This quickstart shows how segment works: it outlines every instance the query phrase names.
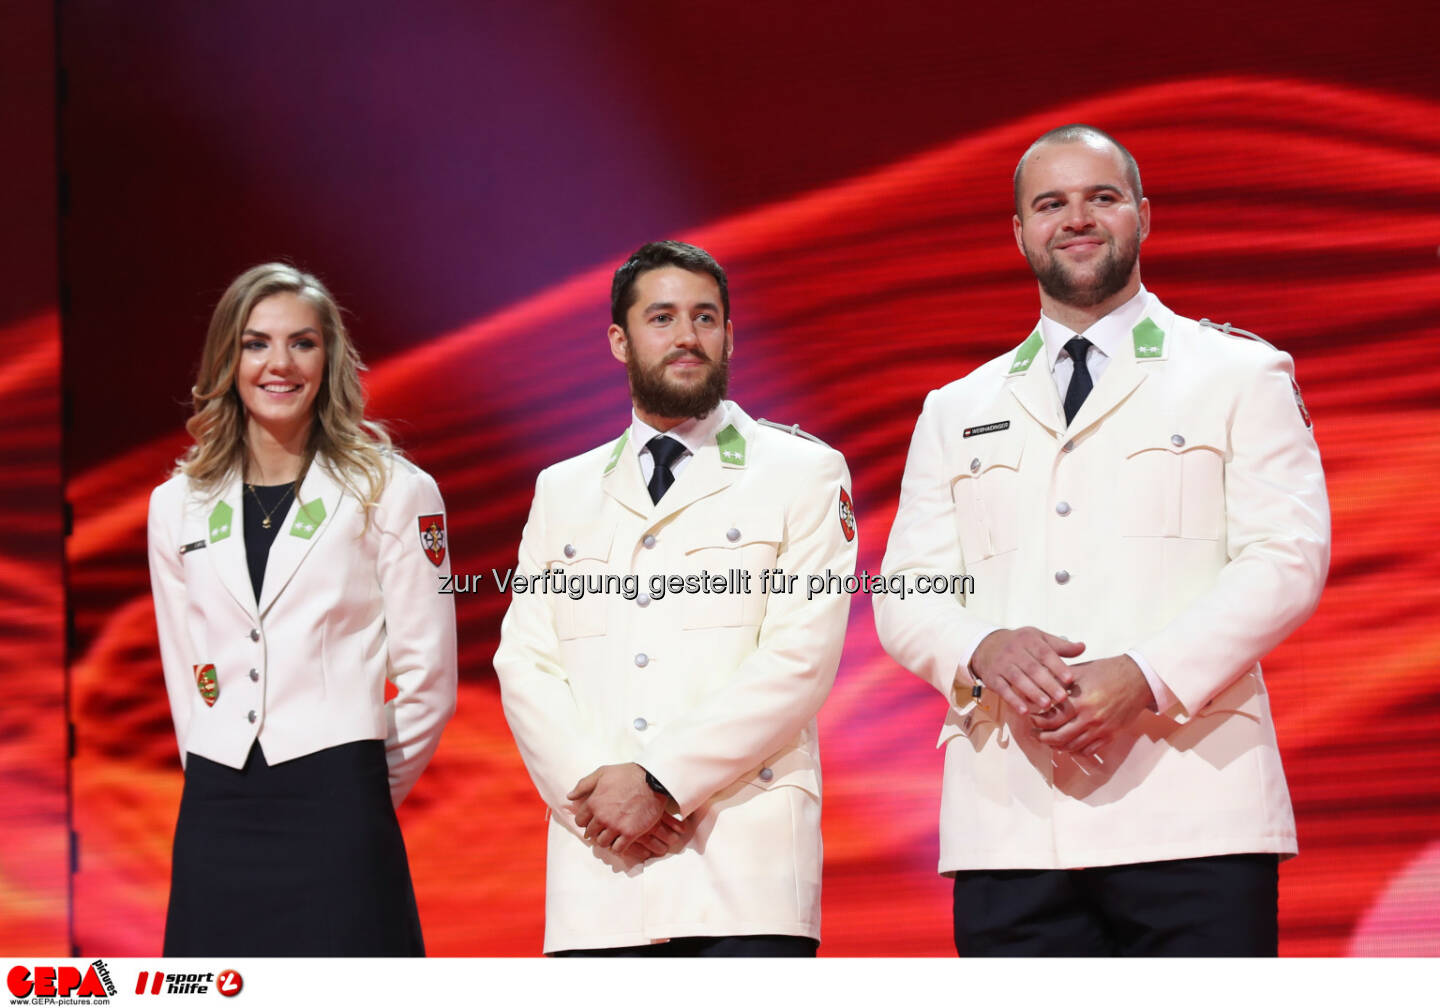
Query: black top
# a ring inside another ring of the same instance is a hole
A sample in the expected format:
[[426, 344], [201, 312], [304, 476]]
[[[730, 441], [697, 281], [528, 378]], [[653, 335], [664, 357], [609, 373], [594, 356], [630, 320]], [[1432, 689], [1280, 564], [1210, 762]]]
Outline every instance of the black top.
[[[243, 492], [243, 511], [244, 537], [249, 575], [258, 606], [270, 548], [288, 514], [295, 487], [293, 483], [274, 486], [245, 484]], [[265, 529], [263, 522], [268, 513], [271, 527]]]

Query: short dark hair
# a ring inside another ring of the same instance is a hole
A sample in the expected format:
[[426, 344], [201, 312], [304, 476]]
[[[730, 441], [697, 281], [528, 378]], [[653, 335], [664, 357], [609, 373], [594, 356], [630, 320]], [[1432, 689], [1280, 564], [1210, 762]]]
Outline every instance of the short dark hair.
[[1113, 145], [1122, 157], [1127, 181], [1137, 205], [1143, 196], [1138, 163], [1128, 149], [1112, 136], [1101, 129], [1082, 123], [1072, 123], [1049, 130], [1034, 141], [1026, 150], [1017, 164], [1013, 180], [1015, 211], [1017, 216], [1021, 216], [1021, 198], [1020, 191], [1023, 169], [1031, 153], [1042, 144], [1085, 142], [1097, 140]]
[[714, 279], [719, 289], [725, 322], [730, 320], [730, 307], [726, 272], [708, 252], [694, 245], [674, 240], [646, 242], [615, 271], [611, 292], [611, 317], [614, 324], [624, 327], [627, 314], [636, 299], [635, 283], [641, 274], [667, 266], [674, 266], [691, 272], [708, 274]]

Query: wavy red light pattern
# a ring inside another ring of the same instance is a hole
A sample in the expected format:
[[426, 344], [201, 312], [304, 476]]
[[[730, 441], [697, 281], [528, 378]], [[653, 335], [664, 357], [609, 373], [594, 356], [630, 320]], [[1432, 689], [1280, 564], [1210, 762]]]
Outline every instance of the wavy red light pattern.
[[[1156, 222], [1144, 254], [1147, 283], [1180, 313], [1236, 322], [1294, 353], [1327, 466], [1334, 516], [1334, 559], [1329, 589], [1313, 620], [1265, 663], [1300, 826], [1302, 857], [1282, 867], [1282, 951], [1291, 955], [1344, 954], [1362, 917], [1379, 915], [1392, 883], [1432, 876], [1414, 869], [1440, 839], [1433, 768], [1440, 760], [1431, 672], [1440, 658], [1440, 552], [1440, 511], [1431, 488], [1440, 464], [1440, 364], [1416, 350], [1440, 338], [1436, 248], [1440, 227], [1440, 109], [1432, 103], [1291, 81], [1220, 77], [1170, 83], [1075, 103], [996, 128], [847, 183], [714, 224], [686, 237], [712, 250], [730, 271], [737, 337], [733, 393], [752, 414], [801, 423], [847, 454], [860, 522], [860, 567], [877, 570], [893, 514], [906, 445], [924, 393], [1015, 345], [1035, 322], [1034, 286], [1010, 238], [1008, 176], [1028, 140], [1057, 122], [1094, 121], [1125, 138], [1144, 168]], [[76, 518], [68, 555], [81, 654], [70, 675], [80, 746], [74, 765], [75, 821], [81, 848], [74, 918], [81, 954], [150, 955], [158, 952], [180, 776], [157, 657], [144, 561], [144, 502], [184, 443], [178, 434], [76, 475], [68, 487]], [[447, 498], [454, 570], [479, 574], [511, 566], [536, 471], [618, 433], [627, 421], [622, 375], [603, 345], [610, 266], [560, 282], [539, 296], [377, 365], [369, 377], [375, 415], [392, 418], [414, 458], [437, 477]], [[944, 702], [879, 650], [867, 598], [856, 598], [838, 685], [824, 710], [826, 870], [824, 955], [949, 954], [949, 887], [934, 875], [940, 760], [934, 749]], [[509, 738], [489, 664], [506, 600], [494, 590], [460, 598], [461, 710], [402, 815], [431, 953], [489, 955], [538, 953], [543, 899], [542, 810]], [[1393, 948], [1440, 952], [1435, 896], [1406, 891], [1416, 923]]]
[[0, 463], [5, 479], [0, 495], [0, 526], [7, 530], [0, 544], [0, 680], [4, 701], [0, 706], [0, 790], [5, 841], [0, 847], [0, 890], [4, 911], [0, 916], [0, 947], [16, 955], [52, 953], [68, 946], [68, 865], [65, 716], [62, 558], [57, 548], [60, 542], [59, 401], [60, 336], [57, 316], [50, 312], [0, 329], [0, 428], [5, 431]]

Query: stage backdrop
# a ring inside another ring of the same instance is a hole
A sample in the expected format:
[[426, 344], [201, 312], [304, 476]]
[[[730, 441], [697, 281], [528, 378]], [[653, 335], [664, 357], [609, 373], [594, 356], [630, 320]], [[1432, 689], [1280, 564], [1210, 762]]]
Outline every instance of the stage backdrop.
[[[1291, 954], [1434, 954], [1440, 946], [1440, 815], [1434, 795], [1437, 567], [1440, 368], [1425, 349], [1439, 337], [1440, 99], [1425, 40], [1402, 10], [1365, 16], [1325, 4], [1211, 5], [1180, 23], [1139, 24], [1132, 5], [1100, 1], [1084, 9], [962, 11], [952, 4], [631, 4], [429, 5], [423, 15], [334, 4], [148, 5], [142, 14], [100, 3], [66, 2], [61, 12], [62, 275], [71, 293], [64, 331], [64, 382], [74, 413], [65, 456], [75, 523], [66, 548], [76, 645], [67, 675], [78, 749], [71, 770], [77, 848], [72, 937], [81, 955], [157, 952], [180, 775], [158, 664], [143, 545], [147, 494], [183, 448], [184, 403], [210, 304], [234, 274], [254, 261], [286, 255], [327, 278], [353, 312], [352, 329], [369, 359], [372, 405], [447, 496], [453, 569], [481, 576], [510, 567], [537, 470], [620, 433], [629, 415], [622, 374], [604, 346], [609, 272], [641, 240], [674, 235], [705, 245], [730, 269], [737, 346], [732, 392], [751, 414], [801, 424], [847, 454], [860, 526], [860, 568], [879, 569], [910, 432], [925, 392], [1012, 348], [1035, 324], [1035, 287], [1010, 237], [1010, 171], [1029, 140], [1050, 126], [1081, 119], [1113, 131], [1137, 154], [1154, 208], [1154, 233], [1142, 252], [1146, 283], [1179, 312], [1250, 328], [1293, 354], [1329, 474], [1336, 539], [1330, 584], [1317, 615], [1264, 663], [1299, 820], [1302, 856], [1281, 868], [1282, 951]], [[942, 700], [879, 650], [867, 596], [856, 596], [839, 681], [820, 717], [826, 775], [824, 955], [947, 954], [950, 886], [935, 876]], [[461, 704], [433, 765], [401, 812], [432, 953], [535, 955], [542, 930], [543, 813], [506, 730], [490, 664], [506, 599], [491, 585], [460, 598]], [[36, 735], [36, 779], [58, 772]]]
[[5, 155], [0, 162], [0, 396], [0, 624], [0, 837], [0, 952], [29, 955], [68, 952], [70, 867], [65, 656], [63, 493], [61, 465], [61, 369], [57, 229], [54, 16], [45, 4], [0, 4], [0, 89]]

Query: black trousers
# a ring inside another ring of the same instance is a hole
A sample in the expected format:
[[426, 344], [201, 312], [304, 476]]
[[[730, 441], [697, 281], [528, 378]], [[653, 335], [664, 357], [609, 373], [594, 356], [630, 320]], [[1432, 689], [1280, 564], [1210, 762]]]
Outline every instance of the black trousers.
[[816, 957], [818, 942], [811, 938], [782, 935], [748, 935], [744, 936], [695, 937], [674, 938], [667, 942], [637, 946], [595, 949], [568, 950], [551, 953], [553, 957]]
[[954, 891], [954, 929], [956, 949], [960, 956], [1277, 956], [1278, 942], [1278, 857], [1273, 854], [1238, 854], [1070, 870], [1000, 870], [956, 872]]

